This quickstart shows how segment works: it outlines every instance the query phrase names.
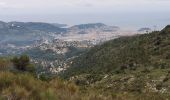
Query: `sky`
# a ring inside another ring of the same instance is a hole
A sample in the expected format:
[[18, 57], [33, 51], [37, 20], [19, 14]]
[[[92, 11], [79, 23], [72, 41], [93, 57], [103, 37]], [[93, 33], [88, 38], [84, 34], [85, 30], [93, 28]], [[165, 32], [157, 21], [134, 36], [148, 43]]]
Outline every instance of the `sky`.
[[162, 26], [170, 23], [170, 0], [0, 0], [0, 20], [5, 21], [24, 21], [29, 22], [27, 21], [38, 22], [39, 22], [62, 23], [70, 25], [85, 23], [91, 23], [100, 22], [111, 25], [115, 25], [125, 27], [139, 27], [150, 26], [150, 27], [154, 25]]

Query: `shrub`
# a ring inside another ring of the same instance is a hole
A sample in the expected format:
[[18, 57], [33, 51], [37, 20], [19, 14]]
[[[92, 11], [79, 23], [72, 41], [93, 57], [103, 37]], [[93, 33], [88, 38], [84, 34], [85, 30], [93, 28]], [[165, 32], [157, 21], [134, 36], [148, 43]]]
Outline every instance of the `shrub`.
[[20, 57], [15, 57], [11, 60], [14, 66], [17, 70], [22, 71], [35, 72], [35, 66], [32, 64], [31, 64], [29, 56], [25, 55], [21, 55]]
[[0, 58], [0, 71], [2, 71], [9, 70], [11, 66], [11, 64], [9, 60], [4, 58]]

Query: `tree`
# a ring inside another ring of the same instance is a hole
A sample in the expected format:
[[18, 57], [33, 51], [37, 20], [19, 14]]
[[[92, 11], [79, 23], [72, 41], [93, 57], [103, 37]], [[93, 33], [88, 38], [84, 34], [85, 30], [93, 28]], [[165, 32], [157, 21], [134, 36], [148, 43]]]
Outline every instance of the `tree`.
[[15, 56], [12, 60], [11, 60], [16, 69], [20, 69], [20, 65], [19, 58]]
[[28, 55], [22, 55], [19, 57], [14, 57], [12, 60], [14, 66], [17, 70], [24, 71], [34, 72], [35, 70], [35, 69], [34, 65], [31, 64], [30, 59]]
[[25, 55], [21, 55], [19, 59], [19, 61], [20, 67], [19, 65], [20, 69], [21, 70], [26, 70], [26, 67], [30, 64], [30, 60], [29, 56]]

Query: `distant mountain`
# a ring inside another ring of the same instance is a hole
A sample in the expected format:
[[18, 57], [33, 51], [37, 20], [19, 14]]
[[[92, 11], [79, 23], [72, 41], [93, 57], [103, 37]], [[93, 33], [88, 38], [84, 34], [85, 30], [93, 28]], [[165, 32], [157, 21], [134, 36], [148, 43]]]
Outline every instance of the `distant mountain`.
[[11, 42], [15, 44], [15, 43], [18, 44], [20, 42], [28, 44], [28, 43], [32, 43], [37, 40], [44, 39], [50, 39], [55, 37], [53, 36], [63, 33], [65, 33], [67, 29], [58, 27], [60, 26], [64, 26], [60, 24], [54, 24], [38, 22], [6, 22], [0, 21], [0, 42], [6, 42], [11, 43]]
[[61, 28], [67, 26], [64, 24], [50, 23], [34, 22], [4, 22], [0, 21], [0, 35], [4, 34], [8, 35], [6, 34], [20, 34], [20, 35], [24, 34], [41, 33], [45, 32], [48, 33], [54, 33], [56, 34], [73, 32], [80, 34], [84, 34], [92, 32], [114, 32], [120, 29], [119, 27], [115, 26], [108, 26], [102, 23], [95, 23], [83, 24], [77, 25], [67, 28]]
[[153, 30], [150, 28], [141, 28], [137, 31], [140, 32], [151, 32]]
[[18, 22], [10, 22], [9, 24], [18, 26], [22, 26], [27, 28], [31, 30], [35, 30], [49, 32], [59, 32], [57, 33], [63, 32], [66, 30], [58, 27], [58, 26], [51, 24], [47, 23], [35, 22], [30, 22], [26, 23]]
[[18, 23], [16, 24], [12, 22], [8, 23], [2, 22], [0, 22], [0, 35], [5, 34], [5, 35], [12, 34], [20, 34], [31, 33], [34, 31], [32, 30], [31, 30], [24, 26], [20, 24], [20, 26]]
[[[21, 30], [22, 34], [28, 32], [38, 31], [49, 32], [54, 32], [58, 33], [66, 31], [65, 30], [65, 29], [58, 27], [56, 26], [58, 25], [49, 24], [49, 23], [33, 22], [7, 22], [9, 23], [4, 22], [0, 22], [0, 29], [3, 29], [5, 33], [5, 29], [7, 34], [8, 33], [10, 29], [11, 32], [9, 33], [13, 33], [14, 31], [14, 34], [17, 29], [18, 33], [19, 33]], [[0, 33], [2, 33], [1, 30]], [[25, 32], [22, 31], [24, 30]]]
[[102, 32], [114, 32], [120, 30], [120, 28], [116, 26], [108, 26], [102, 23], [91, 23], [87, 24], [82, 24], [73, 26], [68, 29], [69, 32], [74, 32], [80, 34], [86, 34], [91, 32], [91, 33], [95, 32], [99, 32], [97, 33]]
[[51, 24], [57, 27], [61, 27], [60, 28], [68, 26], [66, 25], [68, 24], [63, 24], [53, 23]]
[[102, 23], [91, 23], [87, 24], [83, 24], [77, 25], [70, 27], [74, 29], [75, 28], [79, 29], [83, 29], [96, 28], [106, 27], [106, 25]]

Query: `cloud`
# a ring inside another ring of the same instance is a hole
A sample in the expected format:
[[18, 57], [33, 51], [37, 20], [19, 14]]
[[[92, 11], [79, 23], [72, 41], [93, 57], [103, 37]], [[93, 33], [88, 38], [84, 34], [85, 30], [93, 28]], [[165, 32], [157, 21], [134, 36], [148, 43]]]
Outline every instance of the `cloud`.
[[[32, 13], [37, 13], [41, 12], [45, 14], [46, 13], [64, 13], [88, 12], [106, 12], [121, 11], [119, 10], [123, 11], [132, 10], [130, 11], [142, 10], [147, 11], [155, 9], [155, 11], [158, 9], [167, 9], [169, 8], [170, 0], [0, 0], [0, 9], [8, 8], [8, 12], [15, 12]], [[3, 11], [3, 12], [7, 13], [7, 12]]]
[[6, 7], [7, 6], [5, 2], [0, 2], [0, 7], [3, 8], [1, 7]]
[[89, 1], [85, 0], [87, 1], [80, 0], [78, 1], [74, 3], [73, 2], [73, 6], [88, 7], [93, 7], [95, 5]]
[[150, 3], [150, 4], [154, 2], [169, 2], [169, 0], [0, 0], [0, 6], [9, 6], [14, 5], [16, 7], [21, 7], [30, 8], [35, 7], [33, 8], [38, 7], [45, 7], [43, 6], [50, 7], [62, 7], [60, 6], [71, 7], [69, 6], [74, 7], [72, 6], [78, 7], [76, 6], [82, 7], [99, 6], [99, 7], [103, 6], [107, 6], [122, 5], [127, 5], [140, 4], [138, 3], [143, 4]]
[[9, 2], [5, 2], [0, 0], [0, 9], [11, 9], [20, 8], [20, 6], [13, 4]]

